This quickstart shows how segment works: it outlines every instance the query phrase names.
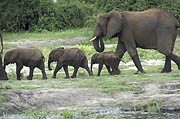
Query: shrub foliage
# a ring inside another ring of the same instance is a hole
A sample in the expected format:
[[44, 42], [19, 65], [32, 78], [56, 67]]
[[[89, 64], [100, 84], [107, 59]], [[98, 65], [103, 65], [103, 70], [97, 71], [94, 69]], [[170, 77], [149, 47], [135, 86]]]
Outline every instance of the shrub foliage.
[[25, 31], [36, 31], [40, 32], [45, 30], [49, 31], [62, 30], [72, 28], [90, 27], [95, 25], [98, 17], [98, 15], [104, 12], [117, 11], [142, 11], [151, 8], [161, 8], [165, 9], [170, 12], [180, 21], [180, 0], [59, 0], [55, 3], [51, 0], [0, 0], [0, 31], [12, 32]]

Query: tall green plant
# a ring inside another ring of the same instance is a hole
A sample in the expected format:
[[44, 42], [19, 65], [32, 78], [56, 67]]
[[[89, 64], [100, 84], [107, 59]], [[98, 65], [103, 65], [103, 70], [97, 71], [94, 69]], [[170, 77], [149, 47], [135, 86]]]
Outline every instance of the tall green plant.
[[18, 0], [5, 0], [1, 2], [0, 11], [0, 30], [14, 32], [14, 31], [29, 30], [29, 26], [30, 28], [32, 25], [37, 23], [38, 19], [38, 7], [40, 3], [39, 0], [22, 0], [24, 1]]

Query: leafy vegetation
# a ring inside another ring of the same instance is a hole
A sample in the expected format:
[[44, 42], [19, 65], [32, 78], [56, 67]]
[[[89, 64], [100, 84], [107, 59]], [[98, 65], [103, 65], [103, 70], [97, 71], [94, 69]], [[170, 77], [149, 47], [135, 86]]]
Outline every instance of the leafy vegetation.
[[[84, 51], [89, 61], [91, 57], [95, 52], [94, 48], [88, 38], [92, 37], [93, 31], [98, 18], [101, 13], [112, 11], [142, 11], [147, 9], [156, 7], [165, 9], [169, 11], [180, 21], [180, 1], [176, 0], [170, 0], [166, 1], [160, 0], [59, 0], [55, 3], [51, 0], [0, 0], [0, 31], [3, 31], [3, 37], [7, 42], [22, 41], [33, 41], [31, 42], [64, 39], [69, 39], [80, 36], [87, 37], [87, 40], [80, 41], [80, 45], [72, 46], [79, 48]], [[136, 94], [140, 94], [144, 93], [144, 90], [133, 84], [133, 82], [148, 83], [154, 82], [161, 83], [174, 80], [178, 82], [180, 75], [176, 65], [172, 64], [173, 72], [166, 74], [160, 74], [161, 69], [163, 68], [163, 64], [153, 65], [154, 64], [148, 65], [144, 61], [155, 59], [164, 62], [164, 56], [155, 50], [148, 50], [138, 49], [138, 53], [143, 64], [142, 65], [146, 72], [145, 74], [141, 74], [135, 75], [136, 67], [134, 70], [134, 64], [128, 64], [131, 59], [127, 53], [124, 55], [119, 67], [121, 74], [116, 76], [110, 76], [104, 66], [100, 77], [96, 76], [97, 72], [97, 67], [93, 68], [94, 76], [89, 76], [85, 69], [79, 68], [77, 79], [69, 79], [71, 80], [64, 79], [65, 75], [63, 68], [57, 73], [57, 79], [51, 79], [53, 71], [48, 71], [47, 64], [48, 55], [50, 51], [62, 45], [63, 44], [54, 44], [37, 47], [43, 52], [45, 58], [45, 63], [48, 80], [41, 80], [41, 74], [40, 70], [35, 70], [35, 74], [33, 78], [37, 80], [30, 81], [26, 79], [26, 73], [20, 82], [16, 80], [16, 74], [14, 70], [8, 72], [9, 81], [0, 81], [0, 98], [0, 103], [8, 99], [6, 94], [8, 91], [27, 90], [33, 90], [45, 88], [55, 88], [78, 87], [87, 87], [90, 91], [101, 92], [108, 94], [116, 92], [125, 92], [130, 91]], [[160, 107], [163, 103], [160, 101], [156, 100], [151, 103], [144, 104], [128, 103], [131, 111], [156, 112], [160, 112]], [[48, 117], [52, 113], [36, 110], [25, 110], [23, 113], [29, 117], [36, 118], [43, 118]], [[117, 42], [117, 38], [112, 39], [105, 39], [105, 44], [111, 44], [109, 48], [105, 47], [105, 51], [115, 51]], [[70, 110], [64, 110], [61, 114], [62, 119], [63, 118], [69, 119], [74, 117], [74, 112]], [[13, 44], [4, 44], [5, 52], [17, 46]], [[179, 48], [180, 42], [176, 42], [174, 53], [180, 56]], [[72, 73], [74, 68], [69, 67], [70, 76]], [[7, 109], [0, 107], [1, 111], [5, 112]], [[51, 115], [55, 115], [59, 112], [54, 111]], [[55, 67], [55, 63], [52, 63], [53, 70]], [[100, 103], [103, 107], [103, 102]]]
[[88, 27], [92, 27], [94, 28], [98, 18], [99, 14], [106, 12], [115, 11], [142, 11], [151, 8], [162, 8], [170, 12], [180, 21], [180, 0], [164, 0], [166, 1], [160, 0], [59, 0], [55, 3], [51, 0], [12, 0], [0, 0], [0, 31], [11, 32], [19, 32], [26, 31], [37, 32], [54, 31], [58, 31], [77, 28]]

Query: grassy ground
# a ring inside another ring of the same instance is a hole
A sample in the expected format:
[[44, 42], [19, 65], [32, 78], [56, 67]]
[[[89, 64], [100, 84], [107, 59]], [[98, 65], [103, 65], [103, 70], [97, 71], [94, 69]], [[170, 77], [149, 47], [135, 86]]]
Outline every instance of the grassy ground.
[[64, 39], [68, 38], [72, 38], [81, 36], [86, 37], [91, 37], [93, 33], [93, 29], [89, 28], [85, 28], [81, 29], [74, 29], [58, 32], [40, 32], [42, 33], [34, 32], [30, 32], [14, 33], [3, 33], [4, 40], [7, 41], [20, 41], [18, 40], [22, 41], [25, 40], [34, 41], [51, 40], [56, 40], [60, 38]]
[[[86, 81], [80, 80], [73, 80], [72, 84], [73, 83], [82, 84], [80, 83], [90, 84], [90, 82], [95, 82], [99, 81], [106, 82], [106, 79], [115, 79], [113, 80], [107, 80], [107, 82], [113, 82], [118, 85], [116, 85], [112, 84], [114, 89], [115, 86], [120, 91], [119, 84], [116, 83], [117, 80], [120, 81], [120, 84], [124, 84], [122, 82], [126, 81], [137, 80], [141, 81], [148, 80], [154, 80], [154, 77], [148, 76], [152, 73], [159, 73], [160, 71], [163, 67], [163, 65], [159, 65], [154, 67], [148, 66], [143, 66], [145, 69], [147, 73], [146, 74], [134, 75], [135, 70], [124, 70], [129, 67], [119, 65], [119, 67], [122, 71], [121, 75], [115, 76], [110, 76], [110, 78], [104, 66], [101, 77], [92, 76], [94, 77], [88, 77], [88, 75], [84, 69], [80, 69], [79, 74], [78, 72], [80, 78], [84, 79], [94, 79], [92, 80], [84, 80]], [[69, 30], [61, 32], [55, 32], [35, 33], [27, 33], [29, 32], [21, 33], [4, 33], [3, 35], [4, 41], [10, 41], [8, 42], [15, 41], [21, 41], [26, 40], [30, 41], [43, 40], [55, 40], [59, 38], [70, 38], [82, 36], [91, 38], [93, 29], [84, 28], [84, 29]], [[156, 60], [160, 60], [164, 61], [164, 55], [163, 55], [158, 52], [154, 50], [148, 50], [138, 49], [139, 56], [141, 60], [141, 61], [154, 59]], [[84, 41], [80, 44], [83, 44], [74, 46], [77, 47], [83, 50], [86, 54], [89, 60], [90, 60], [91, 57], [95, 52], [94, 48], [92, 47], [92, 43], [87, 40], [88, 41]], [[53, 49], [59, 47], [59, 45], [55, 44], [57, 45], [45, 46], [39, 47], [39, 48], [43, 53], [45, 57], [45, 58], [47, 62], [49, 52]], [[171, 73], [167, 75], [162, 75], [155, 77], [159, 80], [164, 79], [168, 79], [173, 80], [171, 79], [176, 79], [179, 75]], [[175, 45], [174, 53], [180, 56], [179, 45], [180, 47], [180, 42], [176, 42], [176, 47]], [[125, 62], [127, 62], [131, 61], [131, 59], [127, 53], [126, 52], [122, 60]], [[113, 44], [117, 43], [117, 39], [113, 39], [111, 40], [107, 40], [106, 39], [105, 44]], [[5, 52], [12, 48], [16, 47], [14, 46], [5, 44]], [[9, 74], [10, 79], [16, 80], [14, 79], [16, 78], [15, 71], [11, 73], [12, 74]], [[105, 51], [115, 51], [116, 45], [111, 48], [106, 48]], [[57, 75], [60, 75], [61, 79], [56, 79], [59, 80], [64, 80], [63, 78], [64, 74], [63, 73]], [[174, 73], [178, 72], [176, 67], [173, 63]], [[40, 79], [41, 75], [39, 74], [38, 76], [34, 75], [34, 78]], [[16, 82], [15, 80], [15, 84], [11, 84], [14, 85], [20, 85], [18, 84], [22, 82]], [[48, 78], [52, 79], [50, 78], [52, 74], [48, 74]], [[97, 74], [97, 69], [95, 69], [95, 74]], [[70, 68], [71, 73], [72, 72], [73, 68]], [[130, 76], [130, 78], [128, 74], [132, 74]], [[46, 84], [49, 81], [45, 81]], [[107, 83], [103, 83], [104, 86]], [[111, 89], [112, 87], [107, 86]], [[42, 85], [38, 85], [38, 87], [41, 86]], [[46, 68], [47, 70], [47, 66], [46, 64]], [[11, 87], [15, 87], [17, 86], [13, 86]], [[62, 69], [61, 72], [63, 72]]]
[[[57, 79], [51, 79], [52, 71], [48, 71], [47, 66], [47, 60], [49, 52], [53, 49], [58, 47], [58, 45], [53, 45], [51, 46], [43, 46], [38, 48], [43, 52], [46, 60], [46, 68], [47, 72], [48, 80], [42, 80], [41, 79], [41, 75], [39, 70], [35, 71], [35, 73], [33, 79], [41, 80], [42, 81], [28, 81], [25, 76], [21, 81], [17, 81], [15, 71], [11, 71], [8, 75], [10, 80], [8, 81], [0, 81], [0, 86], [5, 89], [6, 89], [6, 86], [10, 86], [12, 88], [7, 91], [13, 91], [21, 89], [31, 90], [36, 89], [44, 88], [75, 87], [87, 87], [91, 90], [96, 92], [111, 93], [118, 91], [133, 91], [140, 95], [144, 91], [140, 88], [133, 85], [132, 82], [159, 82], [163, 83], [168, 81], [179, 80], [180, 75], [176, 65], [173, 62], [172, 66], [173, 72], [166, 74], [161, 74], [160, 72], [163, 67], [163, 64], [157, 65], [158, 66], [152, 65], [148, 65], [144, 64], [143, 67], [146, 73], [142, 74], [135, 75], [136, 70], [132, 69], [127, 69], [130, 67], [134, 67], [134, 64], [130, 65], [121, 65], [121, 62], [119, 67], [121, 71], [121, 75], [110, 76], [104, 66], [100, 77], [96, 76], [97, 72], [97, 68], [93, 69], [95, 76], [89, 77], [87, 72], [83, 69], [79, 69], [77, 78], [68, 80], [69, 79], [64, 79], [65, 75], [63, 70], [58, 71]], [[86, 29], [70, 30], [62, 32], [56, 32], [34, 33], [3, 33], [4, 41], [16, 41], [21, 40], [19, 41], [27, 40], [31, 41], [44, 40], [55, 40], [59, 38], [70, 38], [82, 36], [91, 38], [92, 34], [92, 29], [84, 28]], [[164, 61], [164, 56], [156, 51], [154, 50], [148, 50], [138, 49], [138, 51], [141, 61], [152, 60], [150, 59], [160, 60]], [[95, 51], [92, 46], [92, 44], [88, 41], [84, 41], [79, 45], [74, 46], [81, 48], [86, 54], [90, 61], [91, 56], [95, 53]], [[176, 47], [175, 45], [174, 53], [180, 56], [179, 46], [180, 48], [180, 42], [176, 42]], [[3, 102], [6, 98], [5, 94], [6, 90], [0, 93], [0, 102]], [[127, 53], [126, 53], [123, 59], [124, 62], [128, 62], [132, 60]], [[113, 39], [113, 41], [107, 40], [106, 39], [105, 44], [113, 44], [117, 43], [117, 39]], [[12, 48], [16, 46], [10, 45], [5, 45], [5, 52]], [[115, 51], [115, 45], [111, 48], [106, 48], [105, 52], [106, 51]], [[71, 75], [74, 68], [70, 67], [69, 70]], [[52, 65], [53, 69], [56, 66]]]

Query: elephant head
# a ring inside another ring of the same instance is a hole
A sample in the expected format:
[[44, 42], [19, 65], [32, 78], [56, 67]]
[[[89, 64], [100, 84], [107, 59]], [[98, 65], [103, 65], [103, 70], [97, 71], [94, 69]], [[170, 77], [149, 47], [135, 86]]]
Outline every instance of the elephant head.
[[62, 47], [55, 49], [50, 52], [48, 60], [48, 69], [51, 70], [53, 69], [50, 67], [50, 65], [53, 61], [54, 62], [58, 61], [58, 60], [62, 55], [64, 52], [64, 48]]
[[92, 70], [93, 64], [99, 63], [103, 61], [103, 54], [101, 53], [98, 53], [94, 54], [91, 58], [91, 72], [94, 72]]
[[17, 58], [17, 54], [16, 50], [10, 50], [12, 51], [8, 51], [5, 55], [4, 60], [4, 69], [7, 67], [5, 66], [11, 63], [15, 63]]
[[[122, 17], [121, 13], [116, 12], [112, 12], [110, 13], [106, 13], [100, 16], [99, 19], [99, 20], [96, 26], [93, 37], [91, 40], [92, 42], [93, 40], [93, 45], [96, 51], [101, 52], [105, 51], [104, 50], [104, 44], [102, 38], [105, 36], [109, 38], [111, 38], [115, 36], [121, 32], [123, 25], [123, 15]], [[99, 43], [100, 41], [100, 45], [99, 47]]]

